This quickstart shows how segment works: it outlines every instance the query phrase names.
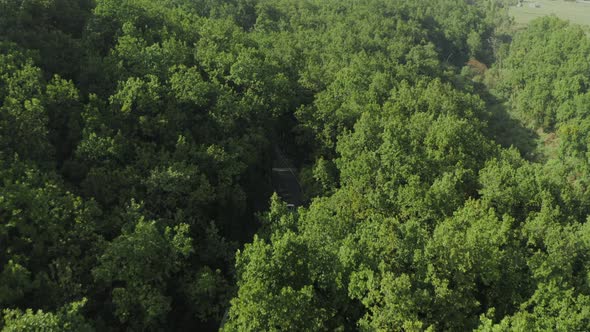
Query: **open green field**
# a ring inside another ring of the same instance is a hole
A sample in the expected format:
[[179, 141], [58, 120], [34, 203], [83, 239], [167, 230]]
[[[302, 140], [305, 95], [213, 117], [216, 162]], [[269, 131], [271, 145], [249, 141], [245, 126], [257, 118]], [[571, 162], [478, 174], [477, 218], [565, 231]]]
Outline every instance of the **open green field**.
[[[522, 7], [512, 7], [510, 13], [514, 16], [515, 20], [518, 25], [525, 25], [532, 20], [539, 17], [554, 14], [560, 18], [569, 20], [573, 23], [590, 26], [590, 4], [574, 2], [569, 2], [562, 0], [537, 0], [535, 1], [528, 1], [524, 3]], [[540, 4], [540, 8], [530, 8], [528, 4], [535, 3]]]

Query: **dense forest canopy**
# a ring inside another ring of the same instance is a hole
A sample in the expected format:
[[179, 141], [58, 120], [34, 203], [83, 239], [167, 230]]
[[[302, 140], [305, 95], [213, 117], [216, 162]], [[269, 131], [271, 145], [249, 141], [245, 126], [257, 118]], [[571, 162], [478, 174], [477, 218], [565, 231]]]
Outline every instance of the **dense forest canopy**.
[[[469, 0], [0, 0], [0, 330], [5, 331], [280, 331], [538, 331], [590, 331], [590, 40], [583, 28], [554, 17], [539, 18], [518, 31], [507, 13], [512, 0]], [[295, 208], [277, 196], [271, 173], [277, 150], [282, 150], [296, 165], [305, 203]]]

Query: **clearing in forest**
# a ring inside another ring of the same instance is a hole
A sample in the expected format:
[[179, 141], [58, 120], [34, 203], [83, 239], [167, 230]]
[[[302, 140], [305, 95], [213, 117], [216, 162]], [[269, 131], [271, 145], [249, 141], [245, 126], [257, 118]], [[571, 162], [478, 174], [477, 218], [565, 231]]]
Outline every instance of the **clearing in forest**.
[[572, 23], [586, 25], [590, 28], [590, 1], [584, 1], [580, 0], [576, 1], [552, 0], [536, 0], [534, 1], [524, 1], [520, 7], [515, 6], [511, 8], [510, 13], [515, 19], [516, 23], [520, 26], [526, 25], [530, 21], [536, 18], [553, 14], [560, 18], [571, 21]]

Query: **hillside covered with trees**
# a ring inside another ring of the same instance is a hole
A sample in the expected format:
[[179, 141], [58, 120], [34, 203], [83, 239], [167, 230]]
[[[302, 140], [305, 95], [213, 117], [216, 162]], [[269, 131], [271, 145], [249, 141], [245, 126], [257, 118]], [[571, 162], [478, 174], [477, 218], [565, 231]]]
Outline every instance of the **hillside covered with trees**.
[[[552, 16], [538, 19], [516, 31], [504, 0], [0, 0], [0, 331], [189, 331], [590, 331], [590, 39], [583, 28]], [[305, 203], [294, 209], [274, 193], [271, 172], [275, 152], [279, 147], [295, 162]]]

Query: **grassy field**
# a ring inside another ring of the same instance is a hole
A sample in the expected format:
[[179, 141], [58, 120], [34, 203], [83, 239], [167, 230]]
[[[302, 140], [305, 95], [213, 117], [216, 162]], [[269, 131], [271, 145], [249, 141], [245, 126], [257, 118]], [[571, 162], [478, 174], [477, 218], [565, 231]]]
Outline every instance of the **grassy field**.
[[[571, 2], [567, 2], [563, 0], [530, 0], [525, 2], [522, 7], [512, 7], [510, 13], [514, 16], [516, 23], [520, 26], [526, 25], [529, 21], [542, 16], [554, 14], [560, 18], [569, 20], [573, 23], [590, 26], [590, 4]], [[529, 3], [536, 3], [540, 5], [540, 8], [530, 8]]]

